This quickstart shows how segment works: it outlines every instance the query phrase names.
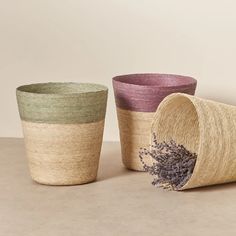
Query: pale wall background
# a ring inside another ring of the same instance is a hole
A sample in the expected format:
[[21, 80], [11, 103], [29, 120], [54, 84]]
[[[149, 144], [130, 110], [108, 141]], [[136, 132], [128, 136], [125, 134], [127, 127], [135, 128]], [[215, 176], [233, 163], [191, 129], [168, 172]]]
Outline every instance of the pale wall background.
[[105, 131], [105, 140], [118, 140], [118, 132], [111, 79], [114, 75], [137, 72], [152, 72], [175, 73], [194, 76], [199, 81], [197, 95], [236, 105], [236, 1], [230, 0], [146, 0], [36, 0], [6, 1], [0, 0], [0, 84], [1, 88], [0, 97], [0, 136], [22, 136], [15, 98], [15, 88], [20, 85], [29, 83], [53, 81], [69, 81], [102, 83], [108, 86], [110, 90]]

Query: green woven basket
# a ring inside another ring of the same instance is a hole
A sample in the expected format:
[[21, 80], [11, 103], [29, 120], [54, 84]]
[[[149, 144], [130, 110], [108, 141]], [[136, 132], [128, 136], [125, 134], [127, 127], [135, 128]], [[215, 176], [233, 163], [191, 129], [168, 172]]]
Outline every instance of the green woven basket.
[[96, 179], [104, 127], [108, 89], [103, 85], [83, 83], [41, 83], [21, 86], [17, 88], [16, 93], [20, 116], [22, 121], [27, 153], [31, 175], [34, 180], [40, 183], [52, 185], [63, 185], [80, 184], [90, 182]]

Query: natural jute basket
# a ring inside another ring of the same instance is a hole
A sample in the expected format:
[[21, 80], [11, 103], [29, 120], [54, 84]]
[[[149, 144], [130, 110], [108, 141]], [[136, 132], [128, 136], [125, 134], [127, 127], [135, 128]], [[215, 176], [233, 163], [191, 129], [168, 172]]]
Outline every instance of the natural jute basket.
[[101, 85], [94, 84], [64, 83], [47, 83], [43, 84], [36, 84], [21, 86], [16, 91], [19, 110], [22, 121], [23, 130], [30, 171], [33, 180], [39, 183], [51, 185], [68, 185], [88, 183], [96, 179], [102, 142], [107, 98], [107, 88]]
[[183, 94], [172, 94], [164, 99], [158, 108], [152, 125], [152, 132], [156, 133], [158, 138], [158, 142], [167, 141], [173, 139], [176, 143], [184, 145], [188, 150], [197, 154], [197, 158], [193, 173], [188, 181], [180, 190], [204, 186], [236, 181], [236, 107]]
[[197, 81], [190, 77], [177, 75], [161, 74], [132, 74], [130, 75], [126, 75], [118, 76], [113, 78], [113, 85], [116, 103], [118, 120], [119, 126], [122, 155], [122, 159], [125, 166], [129, 169], [143, 171], [143, 167], [139, 159], [139, 151], [140, 147], [148, 147], [149, 143], [149, 136], [151, 127], [151, 123], [155, 112], [160, 102], [168, 95], [175, 92], [180, 92], [194, 95], [195, 92]]

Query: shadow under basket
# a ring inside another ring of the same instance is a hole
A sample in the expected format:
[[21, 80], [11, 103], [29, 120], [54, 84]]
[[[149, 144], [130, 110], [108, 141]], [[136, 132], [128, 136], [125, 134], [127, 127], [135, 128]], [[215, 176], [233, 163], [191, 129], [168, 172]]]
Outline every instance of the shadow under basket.
[[188, 189], [198, 187], [218, 184], [236, 181], [236, 107], [212, 101], [207, 100], [184, 94], [176, 93], [165, 98], [159, 106], [154, 116], [154, 119], [152, 125], [152, 133], [156, 133], [157, 135], [158, 142], [168, 141], [173, 140], [177, 143], [182, 145], [190, 151], [197, 154], [197, 160], [192, 175], [183, 187], [177, 190]]

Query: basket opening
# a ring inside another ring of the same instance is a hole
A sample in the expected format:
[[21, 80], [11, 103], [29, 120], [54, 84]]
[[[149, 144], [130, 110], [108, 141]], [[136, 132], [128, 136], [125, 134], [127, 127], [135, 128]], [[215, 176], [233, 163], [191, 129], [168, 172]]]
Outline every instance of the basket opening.
[[128, 75], [123, 75], [115, 77], [114, 80], [115, 81], [123, 83], [137, 85], [144, 86], [169, 87], [184, 86], [188, 86], [196, 83], [196, 80], [191, 77], [179, 75], [169, 74], [132, 74]]
[[21, 86], [16, 89], [21, 92], [22, 92], [38, 94], [63, 94], [61, 95], [68, 94], [78, 94], [92, 92], [96, 92], [108, 90], [105, 86], [97, 84], [85, 83], [73, 83], [69, 82], [67, 83], [42, 83], [26, 85]]
[[152, 130], [153, 133], [156, 133], [159, 142], [165, 141], [169, 141], [172, 139], [178, 144], [184, 145], [186, 149], [197, 154], [198, 152], [200, 132], [199, 129], [199, 121], [197, 112], [195, 107], [191, 100], [187, 97], [183, 95], [179, 94], [169, 96], [163, 103], [161, 103], [157, 111], [153, 125]]

